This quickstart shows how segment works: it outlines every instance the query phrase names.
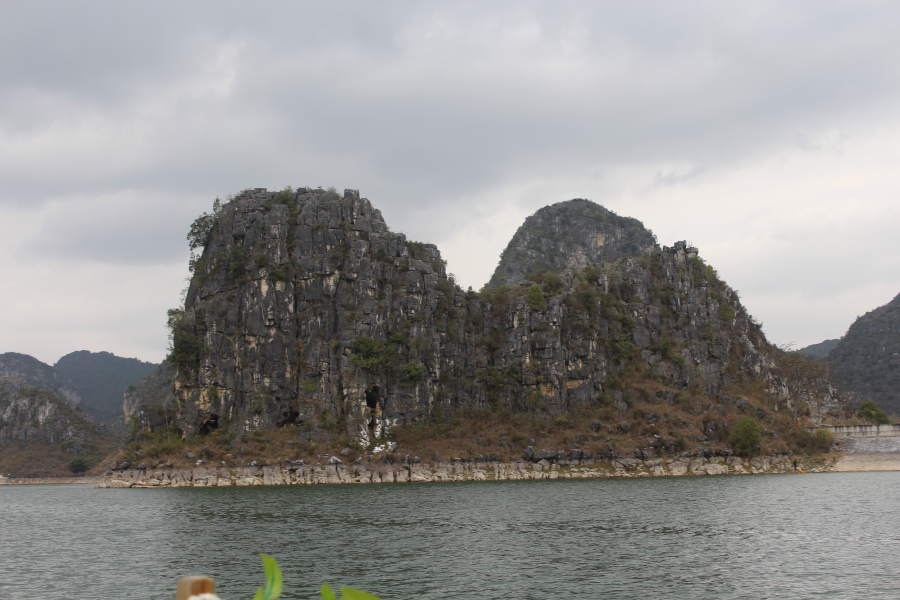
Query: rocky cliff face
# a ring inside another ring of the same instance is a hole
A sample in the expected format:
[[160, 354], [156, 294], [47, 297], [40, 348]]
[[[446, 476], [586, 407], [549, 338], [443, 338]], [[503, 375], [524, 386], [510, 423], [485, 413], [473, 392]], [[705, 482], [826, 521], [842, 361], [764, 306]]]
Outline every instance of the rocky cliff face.
[[130, 385], [123, 395], [122, 407], [125, 421], [129, 423], [133, 421], [136, 428], [148, 430], [165, 424], [167, 419], [174, 415], [177, 411], [174, 393], [175, 370], [170, 362], [166, 360], [143, 379]]
[[526, 219], [503, 252], [499, 263], [487, 286], [516, 285], [525, 282], [529, 276], [536, 272], [552, 271], [558, 273], [590, 266], [600, 266], [605, 262], [613, 262], [625, 257], [637, 257], [650, 252], [656, 247], [656, 238], [638, 219], [622, 217], [589, 200], [574, 199], [542, 208]]
[[[774, 351], [733, 292], [683, 241], [660, 249], [638, 223], [628, 229], [617, 220], [566, 224], [605, 236], [598, 246], [573, 252], [572, 266], [559, 280], [544, 282], [539, 294], [526, 294], [532, 284], [465, 293], [449, 279], [436, 246], [411, 242], [388, 229], [379, 211], [352, 189], [340, 196], [317, 188], [274, 193], [258, 189], [242, 193], [216, 215], [174, 332], [175, 397], [178, 408], [170, 423], [190, 435], [225, 427], [236, 433], [291, 423], [302, 425], [308, 436], [317, 436], [319, 428], [336, 422], [364, 446], [392, 425], [437, 418], [464, 407], [486, 407], [553, 418], [609, 403], [627, 410], [637, 391], [629, 389], [635, 379], [656, 381], [661, 389], [655, 401], [673, 403], [672, 390], [708, 397], [714, 404], [741, 403], [728, 394], [735, 382], [757, 382], [782, 396], [768, 410], [791, 403], [791, 387], [776, 368]], [[705, 426], [710, 437], [720, 437], [728, 424], [713, 415]], [[504, 259], [513, 272], [525, 273], [532, 263], [528, 254], [521, 260]], [[564, 209], [595, 210], [577, 200]], [[614, 262], [597, 263], [608, 248]], [[646, 251], [640, 258], [620, 255]]]
[[854, 403], [858, 404], [867, 400], [873, 400], [889, 413], [900, 413], [900, 294], [889, 303], [858, 318], [833, 350], [829, 352], [827, 359], [832, 366], [839, 388], [853, 396]]
[[23, 476], [40, 476], [67, 473], [67, 460], [80, 455], [90, 462], [95, 462], [114, 449], [112, 437], [108, 430], [71, 402], [72, 396], [64, 387], [60, 387], [60, 378], [52, 368], [29, 356], [11, 353], [0, 355], [0, 470]]

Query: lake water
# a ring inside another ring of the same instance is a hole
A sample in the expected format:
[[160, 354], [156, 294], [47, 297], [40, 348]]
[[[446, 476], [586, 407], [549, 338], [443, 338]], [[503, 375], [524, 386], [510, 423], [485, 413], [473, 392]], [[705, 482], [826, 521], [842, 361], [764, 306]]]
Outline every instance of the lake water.
[[900, 596], [900, 473], [838, 473], [826, 474], [672, 478], [226, 488], [96, 490], [84, 485], [0, 486], [0, 597], [7, 600], [173, 598], [176, 579], [195, 572], [215, 577], [221, 598], [249, 600], [263, 581], [260, 552], [277, 557], [286, 577], [283, 598], [316, 598], [321, 583], [358, 587], [388, 599], [554, 599], [578, 597], [599, 599], [748, 598], [895, 598]]

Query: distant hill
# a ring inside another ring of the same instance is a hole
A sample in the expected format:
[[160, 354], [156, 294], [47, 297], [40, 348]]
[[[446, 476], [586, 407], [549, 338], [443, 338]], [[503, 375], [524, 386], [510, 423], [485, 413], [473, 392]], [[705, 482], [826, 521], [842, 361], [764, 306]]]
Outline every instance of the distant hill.
[[817, 358], [825, 358], [829, 353], [832, 350], [837, 346], [840, 340], [838, 339], [831, 339], [799, 349], [797, 352], [800, 353]]
[[522, 284], [532, 273], [550, 271], [561, 273], [568, 270], [600, 265], [604, 261], [613, 262], [625, 257], [636, 257], [651, 252], [656, 246], [655, 236], [638, 219], [621, 216], [589, 200], [575, 199], [543, 207], [527, 218], [517, 231], [502, 254], [498, 265], [486, 287], [493, 288], [502, 285]]
[[81, 406], [89, 413], [99, 420], [111, 424], [117, 429], [124, 428], [123, 395], [130, 385], [142, 379], [156, 369], [158, 365], [133, 358], [120, 357], [108, 352], [92, 352], [83, 350], [74, 352], [62, 357], [53, 367], [81, 397]]
[[76, 458], [82, 460], [85, 467], [89, 468], [115, 448], [114, 438], [105, 426], [97, 422], [78, 405], [80, 399], [60, 374], [51, 367], [27, 355], [15, 353], [0, 354], [0, 472], [20, 477], [62, 475], [69, 474], [69, 462]]
[[889, 303], [857, 318], [836, 346], [827, 355], [840, 390], [852, 393], [855, 404], [871, 399], [889, 413], [900, 414], [900, 294]]

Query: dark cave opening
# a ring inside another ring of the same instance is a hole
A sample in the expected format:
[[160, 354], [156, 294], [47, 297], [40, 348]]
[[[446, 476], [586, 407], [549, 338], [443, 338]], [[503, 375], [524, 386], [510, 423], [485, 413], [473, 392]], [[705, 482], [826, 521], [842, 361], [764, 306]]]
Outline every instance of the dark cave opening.
[[365, 392], [367, 406], [370, 410], [370, 415], [368, 425], [368, 429], [374, 429], [376, 425], [376, 420], [381, 414], [382, 401], [381, 392], [378, 386], [374, 386]]
[[370, 389], [365, 392], [367, 407], [374, 410], [380, 405], [381, 401], [380, 394], [380, 390], [378, 386], [374, 386]]
[[205, 436], [211, 433], [219, 427], [219, 415], [213, 413], [203, 412], [198, 415], [197, 424], [197, 431], [199, 436]]

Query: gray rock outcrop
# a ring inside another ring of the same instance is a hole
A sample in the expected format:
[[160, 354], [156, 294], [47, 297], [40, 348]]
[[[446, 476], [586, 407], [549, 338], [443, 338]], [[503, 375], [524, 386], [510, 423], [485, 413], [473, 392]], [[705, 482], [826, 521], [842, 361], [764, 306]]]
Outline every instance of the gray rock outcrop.
[[143, 379], [129, 386], [123, 397], [122, 408], [126, 422], [134, 422], [137, 428], [147, 430], [162, 426], [173, 419], [176, 411], [174, 391], [175, 371], [170, 362], [165, 360]]
[[558, 273], [590, 266], [600, 266], [605, 262], [613, 262], [625, 257], [637, 257], [650, 252], [656, 247], [656, 238], [638, 219], [620, 216], [589, 200], [574, 199], [544, 207], [528, 217], [519, 228], [502, 254], [498, 265], [486, 287], [524, 283], [530, 275], [536, 272], [552, 271]]
[[[609, 477], [638, 477], [731, 475], [765, 473], [783, 473], [791, 470], [790, 458], [783, 456], [763, 456], [750, 459], [684, 456], [667, 459], [643, 460], [630, 458], [598, 461], [562, 458], [550, 462], [544, 459], [536, 462], [467, 461], [437, 462], [401, 466], [372, 462], [347, 465], [339, 462], [313, 465], [173, 468], [109, 470], [101, 479], [96, 488], [214, 487], [282, 485], [413, 483], [420, 482], [604, 478]], [[813, 470], [831, 470], [822, 467]]]
[[[536, 307], [526, 298], [527, 287], [488, 289], [480, 294], [462, 291], [449, 278], [437, 247], [413, 242], [389, 230], [379, 211], [352, 189], [341, 195], [319, 188], [275, 193], [260, 189], [245, 191], [220, 209], [195, 268], [183, 312], [174, 331], [175, 404], [178, 408], [172, 424], [189, 436], [226, 426], [236, 433], [291, 423], [302, 426], [301, 439], [314, 440], [336, 425], [365, 446], [391, 425], [408, 423], [465, 407], [494, 407], [555, 418], [611, 397], [624, 406], [621, 375], [631, 365], [642, 365], [664, 384], [728, 402], [727, 390], [737, 381], [759, 380], [790, 403], [791, 388], [775, 370], [774, 351], [731, 289], [683, 241], [660, 249], [638, 222], [628, 230], [615, 217], [606, 231], [601, 220], [584, 230], [604, 232], [603, 253], [573, 259], [557, 289], [546, 289], [545, 301]], [[712, 433], [727, 439], [725, 424]], [[604, 256], [618, 261], [596, 263]]]

